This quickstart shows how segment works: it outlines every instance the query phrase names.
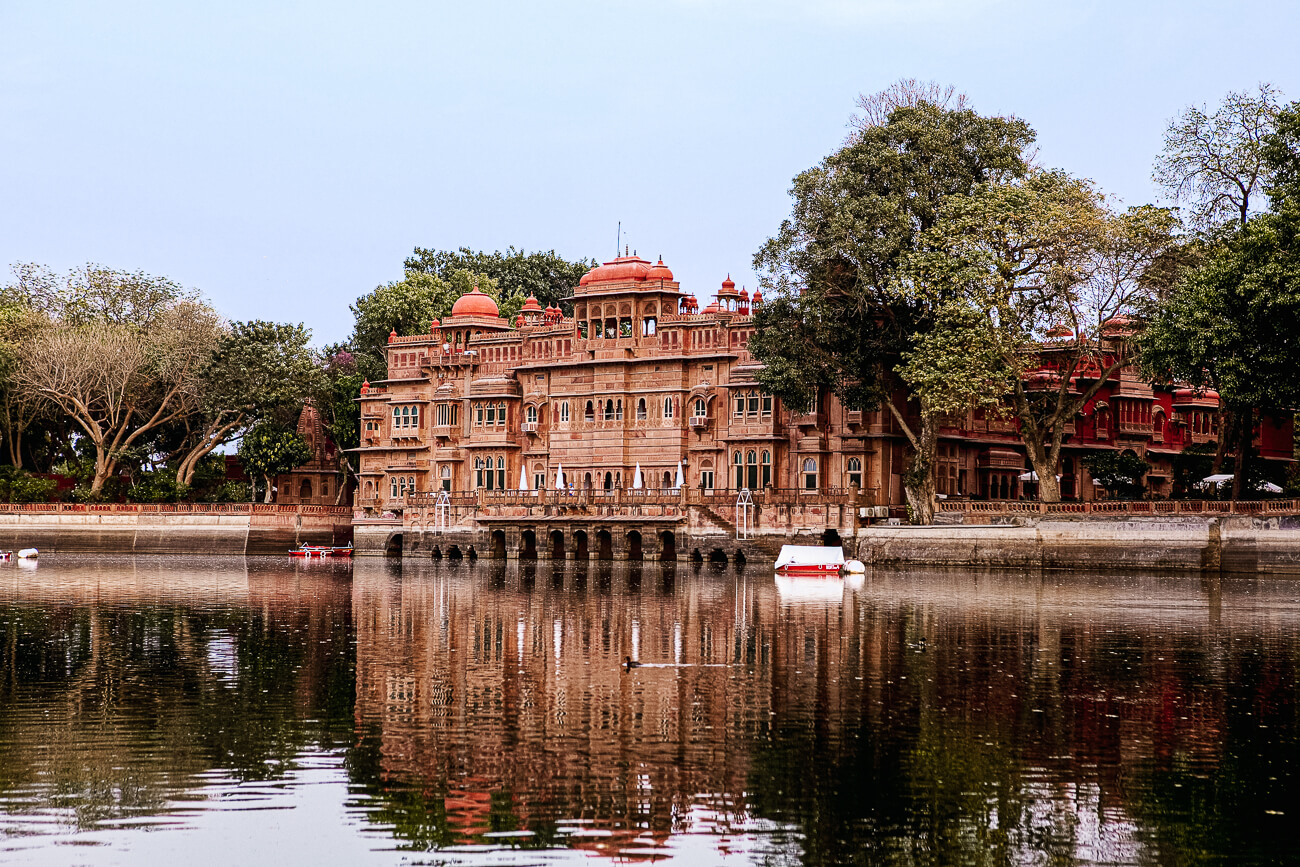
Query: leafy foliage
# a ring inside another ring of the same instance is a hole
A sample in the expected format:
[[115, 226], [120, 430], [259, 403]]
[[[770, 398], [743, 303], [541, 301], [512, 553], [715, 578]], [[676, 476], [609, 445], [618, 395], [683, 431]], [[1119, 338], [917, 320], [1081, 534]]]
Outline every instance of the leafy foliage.
[[265, 502], [272, 502], [272, 479], [279, 474], [288, 472], [301, 465], [311, 458], [311, 452], [303, 438], [295, 432], [264, 420], [242, 436], [238, 453], [245, 470], [255, 481], [260, 478], [264, 482]]
[[1081, 461], [1095, 480], [1103, 486], [1111, 496], [1127, 499], [1134, 499], [1140, 497], [1145, 489], [1143, 478], [1151, 469], [1151, 464], [1143, 458], [1130, 451], [1098, 451], [1086, 455]]
[[[599, 263], [594, 260], [567, 261], [552, 251], [527, 253], [512, 246], [504, 252], [475, 252], [463, 247], [455, 251], [434, 250], [417, 247], [404, 264], [409, 280], [413, 274], [426, 274], [451, 283], [457, 271], [487, 276], [497, 286], [502, 298], [519, 298], [521, 302], [530, 294], [535, 294], [542, 306], [558, 306], [570, 313], [573, 290], [585, 272]], [[511, 316], [518, 312], [512, 309]]]

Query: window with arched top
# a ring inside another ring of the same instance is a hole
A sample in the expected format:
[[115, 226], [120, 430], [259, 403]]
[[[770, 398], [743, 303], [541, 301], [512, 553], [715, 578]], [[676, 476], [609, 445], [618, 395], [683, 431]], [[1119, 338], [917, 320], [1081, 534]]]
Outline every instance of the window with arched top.
[[741, 451], [737, 450], [733, 455], [734, 479], [734, 487], [737, 489], [744, 487], [744, 474], [743, 455]]
[[486, 424], [494, 426], [496, 423], [497, 409], [496, 404], [488, 403], [486, 407]]
[[612, 400], [607, 400], [605, 404], [604, 413], [604, 420], [613, 420], [614, 414], [614, 404]]
[[772, 467], [771, 452], [767, 450], [763, 450], [761, 457], [761, 486], [764, 488], [770, 487], [772, 482]]
[[526, 420], [530, 423], [536, 423], [538, 420], [538, 414], [537, 409], [534, 405], [529, 405], [526, 410]]
[[485, 487], [483, 460], [480, 458], [475, 458], [474, 462], [475, 480], [475, 487], [480, 488]]
[[857, 457], [850, 457], [847, 461], [846, 468], [849, 486], [854, 486], [861, 487], [862, 483], [862, 466], [861, 459]]
[[745, 487], [752, 490], [757, 489], [759, 480], [757, 460], [757, 454], [753, 449], [746, 452], [746, 468]]
[[496, 460], [496, 486], [498, 490], [502, 490], [506, 489], [506, 470], [504, 457], [498, 456]]
[[664, 418], [669, 419], [674, 418], [674, 405], [672, 397], [666, 397], [664, 401]]
[[636, 411], [636, 420], [645, 420], [647, 417], [647, 410], [645, 398], [640, 398], [638, 401]]
[[744, 415], [745, 407], [745, 396], [743, 392], [737, 392], [734, 397], [734, 415], [740, 417]]
[[560, 421], [567, 424], [570, 419], [570, 407], [568, 401], [560, 402]]
[[451, 491], [451, 469], [448, 465], [441, 468], [441, 487], [443, 491]]
[[707, 403], [704, 397], [696, 397], [694, 404], [694, 408], [693, 415], [702, 418], [707, 416]]
[[759, 412], [759, 397], [757, 392], [752, 390], [748, 393], [747, 402], [747, 409], [746, 414], [752, 417], [756, 417]]
[[393, 407], [392, 412], [392, 426], [395, 430], [401, 427], [401, 416], [399, 407]]
[[390, 477], [390, 499], [396, 499], [398, 496], [398, 486], [396, 478]]
[[589, 400], [586, 404], [585, 413], [584, 417], [587, 422], [592, 422], [594, 418], [593, 402]]
[[604, 490], [609, 491], [613, 489], [613, 478], [612, 473], [606, 472], [604, 476], [604, 481], [603, 486]]
[[299, 499], [304, 502], [310, 500], [313, 496], [313, 490], [312, 481], [308, 478], [304, 478], [301, 482], [299, 492]]
[[615, 412], [615, 419], [621, 421], [623, 418], [623, 404], [620, 398], [619, 400], [616, 401]]
[[498, 425], [502, 426], [506, 424], [506, 405], [503, 401], [497, 404], [498, 412]]
[[813, 458], [805, 458], [802, 462], [801, 466], [805, 490], [817, 490], [818, 486], [817, 460]]

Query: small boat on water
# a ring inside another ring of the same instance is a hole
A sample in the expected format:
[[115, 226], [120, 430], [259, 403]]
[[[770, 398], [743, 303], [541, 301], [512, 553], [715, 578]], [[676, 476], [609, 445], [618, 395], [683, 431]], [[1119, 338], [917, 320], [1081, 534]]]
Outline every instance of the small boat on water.
[[792, 576], [839, 576], [845, 564], [842, 547], [783, 545], [775, 566], [777, 573]]
[[351, 557], [353, 550], [351, 544], [344, 546], [302, 545], [289, 550], [290, 557], [302, 557], [307, 559], [337, 557]]

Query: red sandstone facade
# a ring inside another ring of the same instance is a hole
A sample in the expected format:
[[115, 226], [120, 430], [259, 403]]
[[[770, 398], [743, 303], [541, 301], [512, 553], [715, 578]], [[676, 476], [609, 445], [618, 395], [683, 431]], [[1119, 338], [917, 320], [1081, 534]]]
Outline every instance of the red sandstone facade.
[[[530, 298], [513, 324], [501, 318], [493, 299], [475, 290], [457, 301], [449, 317], [433, 323], [429, 334], [389, 338], [387, 380], [362, 387], [358, 506], [374, 511], [401, 510], [409, 492], [555, 488], [561, 469], [566, 489], [631, 488], [639, 465], [644, 488], [675, 488], [679, 463], [686, 485], [698, 490], [783, 488], [794, 499], [807, 492], [860, 495], [877, 504], [901, 504], [908, 446], [890, 413], [853, 411], [826, 394], [809, 413], [791, 413], [756, 383], [759, 367], [746, 348], [754, 329], [751, 308], [762, 301], [727, 280], [703, 310], [663, 264], [623, 255], [588, 272], [576, 287], [571, 318]], [[1171, 460], [1182, 448], [1216, 438], [1217, 395], [1151, 386], [1126, 369], [1111, 380], [1070, 425], [1061, 468], [1064, 497], [1091, 500], [1097, 494], [1078, 458], [1098, 449], [1131, 449], [1155, 464], [1147, 484], [1154, 495], [1170, 494]], [[1011, 420], [973, 411], [942, 430], [936, 471], [939, 494], [946, 497], [1017, 499], [1028, 495], [1024, 451]], [[1290, 420], [1262, 424], [1256, 446], [1265, 458], [1291, 458]], [[1043, 360], [1050, 367], [1051, 341]]]

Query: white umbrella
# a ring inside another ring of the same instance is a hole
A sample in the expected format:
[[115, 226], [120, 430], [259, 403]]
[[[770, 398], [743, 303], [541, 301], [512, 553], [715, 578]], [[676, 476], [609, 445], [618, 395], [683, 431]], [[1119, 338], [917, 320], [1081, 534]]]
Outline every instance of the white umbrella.
[[555, 479], [555, 490], [562, 491], [566, 489], [563, 469], [562, 468], [562, 464], [558, 464]]
[[1259, 486], [1259, 490], [1269, 493], [1282, 493], [1282, 488], [1271, 482], [1264, 482]]
[[682, 464], [680, 460], [677, 466], [674, 488], [683, 488], [685, 483]]
[[636, 465], [632, 485], [632, 489], [643, 489], [643, 481], [642, 472], [638, 462]]
[[526, 466], [521, 463], [521, 471], [519, 483], [519, 490], [524, 491], [529, 490], [529, 487], [526, 470]]
[[[1027, 481], [1038, 482], [1039, 478], [1035, 470], [1018, 475], [1018, 479], [1021, 481]], [[1062, 477], [1059, 473], [1056, 477], [1059, 482]]]

